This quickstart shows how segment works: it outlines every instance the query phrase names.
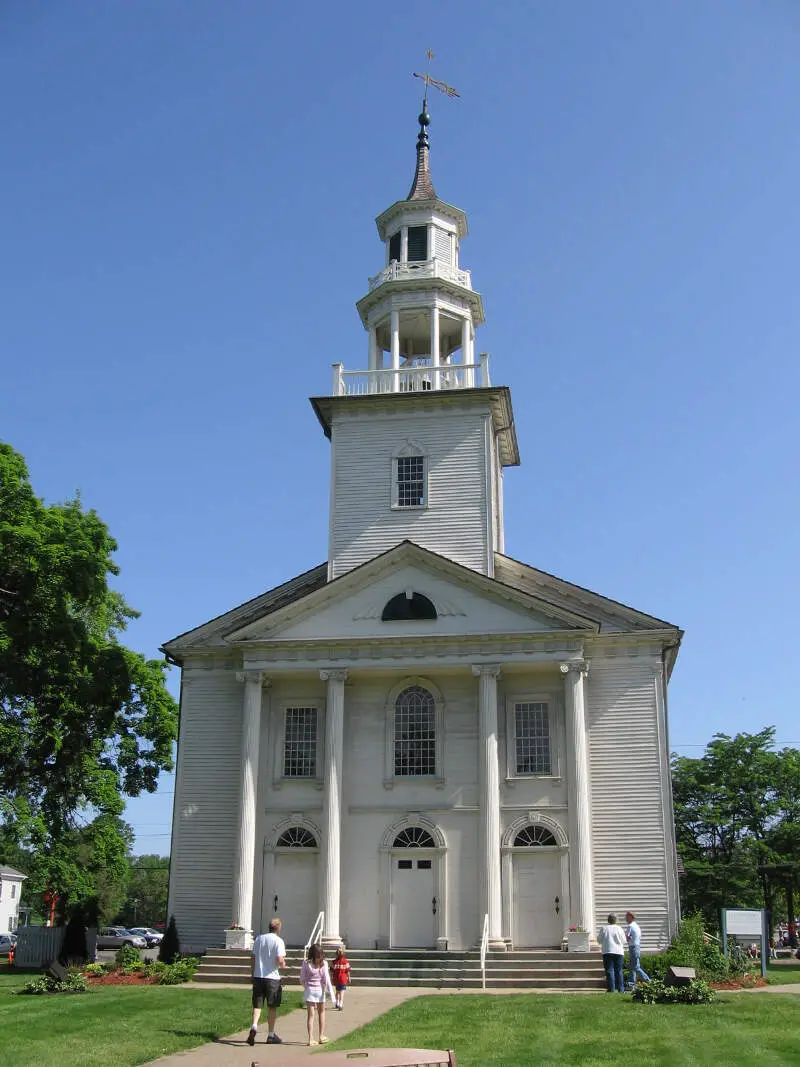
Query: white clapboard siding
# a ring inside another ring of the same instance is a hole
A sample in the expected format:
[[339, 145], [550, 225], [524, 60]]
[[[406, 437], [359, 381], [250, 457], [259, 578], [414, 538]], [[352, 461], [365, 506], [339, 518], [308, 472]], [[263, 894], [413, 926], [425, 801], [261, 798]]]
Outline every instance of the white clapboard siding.
[[224, 943], [224, 929], [232, 922], [233, 871], [237, 844], [240, 767], [240, 739], [243, 693], [231, 669], [185, 670], [183, 678], [170, 877], [169, 910], [175, 917], [183, 949], [201, 949]]
[[[381, 416], [336, 419], [333, 428], [333, 453], [331, 557], [334, 578], [407, 539], [483, 573], [487, 573], [490, 547], [487, 542], [486, 414], [472, 410], [436, 411], [436, 417], [410, 414], [400, 419]], [[392, 509], [393, 453], [409, 439], [426, 453], [428, 466], [428, 506], [423, 509]]]
[[664, 795], [667, 767], [663, 749], [664, 723], [659, 724], [653, 666], [620, 659], [606, 665], [594, 661], [589, 673], [587, 718], [590, 763], [593, 865], [596, 921], [605, 924], [608, 913], [615, 912], [621, 922], [627, 909], [634, 911], [643, 930], [643, 946], [647, 951], [665, 946], [675, 928], [677, 906], [669, 891], [672, 845], [666, 829]]

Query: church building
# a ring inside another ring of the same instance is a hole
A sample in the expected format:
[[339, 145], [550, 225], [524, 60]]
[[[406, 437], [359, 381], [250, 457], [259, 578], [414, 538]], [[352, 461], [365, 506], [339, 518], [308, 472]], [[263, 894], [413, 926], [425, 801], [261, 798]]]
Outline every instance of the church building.
[[436, 195], [429, 167], [428, 111], [423, 105], [411, 191], [376, 218], [384, 263], [356, 305], [368, 340], [364, 369], [334, 365], [331, 395], [312, 397], [312, 409], [332, 448], [328, 560], [165, 644], [163, 652], [181, 668], [180, 716], [168, 907], [187, 951], [223, 945], [226, 927], [242, 926], [244, 946], [279, 913], [287, 945], [304, 945], [321, 914], [323, 944], [375, 949], [469, 949], [487, 936], [489, 950], [560, 946], [571, 928], [594, 934], [609, 912], [636, 911], [648, 951], [665, 946], [677, 927], [679, 908], [667, 724], [667, 686], [683, 633], [675, 626], [504, 554], [503, 469], [521, 464], [509, 387], [492, 383], [488, 355], [476, 352], [475, 335], [484, 319], [482, 300], [460, 258], [467, 215]]

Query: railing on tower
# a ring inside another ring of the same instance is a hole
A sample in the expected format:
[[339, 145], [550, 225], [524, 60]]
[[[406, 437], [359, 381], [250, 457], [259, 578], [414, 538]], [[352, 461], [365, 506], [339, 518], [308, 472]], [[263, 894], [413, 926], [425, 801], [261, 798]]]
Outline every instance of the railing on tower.
[[445, 260], [434, 258], [430, 260], [402, 262], [394, 260], [385, 268], [375, 276], [369, 278], [369, 293], [388, 281], [439, 278], [453, 282], [464, 288], [472, 290], [471, 277], [471, 272], [454, 266]]
[[429, 357], [416, 360], [414, 364], [397, 369], [387, 368], [368, 370], [346, 371], [341, 363], [333, 364], [333, 396], [340, 396], [417, 392], [436, 390], [455, 390], [479, 387], [487, 388], [491, 385], [488, 353], [480, 353], [479, 362], [470, 364], [446, 363], [434, 368]]

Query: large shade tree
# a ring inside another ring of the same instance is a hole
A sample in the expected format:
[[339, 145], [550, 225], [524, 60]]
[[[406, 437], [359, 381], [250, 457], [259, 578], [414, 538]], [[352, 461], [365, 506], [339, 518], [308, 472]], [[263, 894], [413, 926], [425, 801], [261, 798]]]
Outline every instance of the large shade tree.
[[[100, 517], [75, 499], [59, 504], [46, 504], [34, 494], [23, 457], [8, 444], [0, 443], [0, 785], [1, 849], [9, 856], [28, 850], [34, 869], [25, 895], [48, 888], [63, 897], [80, 898], [124, 882], [131, 834], [122, 819], [126, 797], [155, 791], [159, 773], [172, 768], [172, 746], [176, 735], [177, 707], [166, 686], [166, 665], [128, 649], [119, 639], [128, 622], [138, 615], [108, 583], [119, 571], [112, 558], [117, 546]], [[115, 911], [124, 896], [124, 883], [117, 899], [106, 906]]]
[[787, 877], [777, 878], [766, 872], [798, 862], [800, 839], [800, 751], [792, 748], [774, 749], [775, 731], [771, 726], [755, 734], [715, 735], [701, 758], [672, 757], [672, 773], [678, 850], [684, 866], [681, 897], [684, 912], [699, 911], [716, 927], [722, 907], [764, 907], [774, 911], [786, 908], [784, 892]]

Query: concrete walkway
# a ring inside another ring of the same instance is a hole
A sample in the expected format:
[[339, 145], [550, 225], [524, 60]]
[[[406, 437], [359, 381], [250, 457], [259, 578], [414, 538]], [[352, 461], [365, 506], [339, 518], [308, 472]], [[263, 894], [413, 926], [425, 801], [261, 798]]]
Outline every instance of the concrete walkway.
[[[152, 1061], [153, 1067], [248, 1067], [256, 1063], [260, 1067], [289, 1067], [308, 1063], [308, 1057], [321, 1049], [307, 1046], [306, 1011], [300, 1006], [298, 1010], [278, 1018], [277, 1031], [283, 1041], [282, 1045], [266, 1045], [266, 1010], [263, 1014], [255, 1048], [245, 1043], [250, 1028], [201, 1046]], [[344, 1010], [340, 1012], [328, 1008], [326, 1012], [326, 1033], [332, 1041], [364, 1025], [402, 1002], [420, 995], [420, 989], [404, 987], [351, 989], [346, 993]], [[284, 986], [284, 1003], [301, 1005], [302, 987], [298, 986]], [[237, 984], [242, 993], [242, 1018], [246, 1021], [250, 1017], [249, 987]], [[204, 983], [193, 988], [207, 989], [214, 987]], [[192, 996], [192, 986], [186, 986], [186, 996]]]

